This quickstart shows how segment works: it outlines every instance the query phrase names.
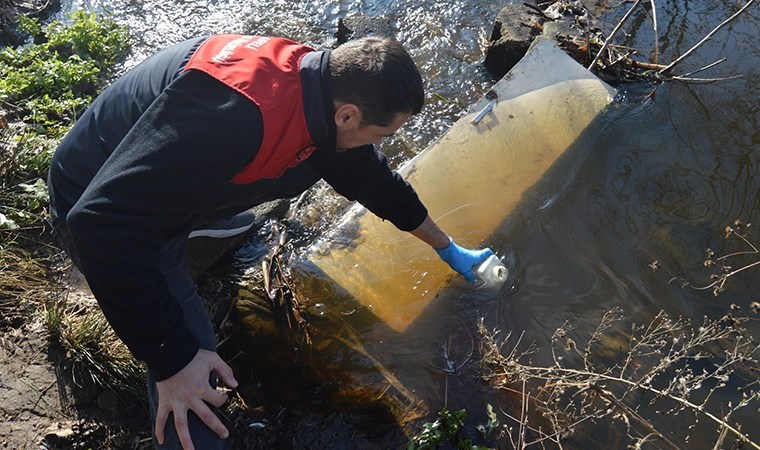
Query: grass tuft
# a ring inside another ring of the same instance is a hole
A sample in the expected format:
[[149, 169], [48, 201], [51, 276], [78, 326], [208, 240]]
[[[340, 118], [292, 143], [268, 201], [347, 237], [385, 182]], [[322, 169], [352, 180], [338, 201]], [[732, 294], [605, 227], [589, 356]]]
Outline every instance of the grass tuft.
[[77, 386], [85, 388], [95, 387], [116, 392], [125, 392], [140, 398], [145, 398], [145, 388], [146, 370], [144, 365], [135, 359], [117, 336], [98, 307], [88, 302], [81, 301], [69, 303], [62, 297], [49, 302], [45, 309], [45, 317], [51, 340], [58, 343], [65, 352], [67, 361], [71, 368], [73, 381]]
[[49, 298], [51, 286], [44, 260], [33, 256], [26, 250], [13, 245], [13, 242], [0, 242], [0, 327], [18, 327], [41, 305]]

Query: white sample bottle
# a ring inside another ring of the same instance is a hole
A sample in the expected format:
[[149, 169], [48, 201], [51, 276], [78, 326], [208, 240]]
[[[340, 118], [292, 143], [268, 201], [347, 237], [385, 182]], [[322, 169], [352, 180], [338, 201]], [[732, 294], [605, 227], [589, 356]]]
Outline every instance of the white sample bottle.
[[497, 288], [501, 286], [506, 280], [508, 276], [508, 269], [496, 255], [491, 255], [475, 269], [475, 273], [478, 278], [484, 282], [487, 286]]

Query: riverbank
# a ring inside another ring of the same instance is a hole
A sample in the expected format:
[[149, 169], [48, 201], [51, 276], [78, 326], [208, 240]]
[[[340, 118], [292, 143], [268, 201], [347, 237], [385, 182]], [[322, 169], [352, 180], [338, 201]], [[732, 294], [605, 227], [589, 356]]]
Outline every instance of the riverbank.
[[[50, 237], [38, 221], [14, 234], [13, 240], [36, 244], [34, 253], [19, 253], [12, 266], [13, 270], [41, 283], [36, 288], [19, 291], [3, 290], [3, 300], [13, 299], [12, 310], [3, 309], [2, 362], [3, 371], [0, 377], [0, 393], [19, 402], [3, 402], [3, 430], [9, 430], [5, 436], [0, 436], [7, 448], [36, 448], [44, 439], [50, 448], [145, 448], [151, 444], [147, 431], [150, 426], [144, 405], [138, 399], [122, 393], [95, 387], [78, 381], [85, 389], [75, 386], [66, 351], [51, 344], [46, 307], [50, 298], [68, 298], [72, 306], [81, 301], [81, 309], [96, 309], [88, 296], [77, 297], [83, 290], [78, 278], [66, 270], [66, 262], [51, 244]], [[224, 413], [240, 448], [270, 448], [276, 441], [309, 444], [309, 433], [332, 436], [336, 444], [367, 442], [379, 435], [353, 436], [347, 430], [369, 430], [382, 421], [392, 423], [393, 419], [379, 409], [357, 412], [348, 408], [318, 415], [305, 412], [292, 403], [286, 407], [268, 402], [255, 376], [248, 374], [250, 383], [246, 394], [247, 403], [236, 396]], [[616, 244], [632, 233], [638, 239], [633, 247], [636, 251], [647, 243], [638, 233], [644, 227], [639, 218], [655, 214], [651, 211], [674, 209], [675, 199], [685, 191], [684, 197], [699, 195], [700, 190], [678, 184], [681, 178], [673, 178], [674, 171], [654, 180], [635, 180], [636, 175], [661, 166], [648, 167], [641, 159], [647, 148], [633, 148], [618, 166], [594, 172], [609, 173], [614, 182], [607, 186], [602, 178], [592, 189], [593, 199], [599, 202], [616, 193], [626, 201], [609, 209], [605, 203], [595, 212], [593, 224], [580, 223], [559, 237], [584, 235], [579, 230], [591, 229], [597, 223], [616, 232]], [[204, 278], [198, 288], [216, 305], [221, 323], [232, 299], [236, 298], [235, 277], [239, 274], [222, 271]], [[716, 226], [713, 222], [697, 220], [690, 215], [686, 219], [676, 218], [677, 227], [659, 226], [657, 231], [662, 243], [670, 249], [679, 245], [672, 236], [698, 222], [704, 236]], [[647, 193], [646, 208], [634, 209], [623, 225], [616, 225], [617, 214], [625, 214], [633, 200], [621, 187], [636, 182], [663, 190]], [[599, 263], [600, 269], [594, 289], [612, 279], [618, 292], [628, 285], [645, 292], [640, 280], [630, 281], [612, 272], [606, 264]], [[724, 172], [733, 160], [747, 161], [747, 173], [753, 172], [752, 155], [740, 158], [728, 157], [720, 166]], [[557, 279], [573, 269], [573, 264], [564, 263], [566, 255], [562, 254], [563, 267], [544, 279]], [[653, 160], [661, 165], [664, 157], [677, 143], [661, 146]], [[711, 190], [729, 197], [728, 203], [740, 205], [746, 200], [730, 197], [729, 188]], [[229, 340], [223, 349], [230, 360], [240, 357]], [[688, 148], [698, 148], [699, 144], [689, 136], [695, 133], [693, 127], [679, 139], [690, 141]], [[540, 268], [545, 254], [531, 262], [524, 252], [526, 265]], [[575, 265], [594, 264], [602, 257], [593, 254]], [[397, 427], [389, 426], [376, 431], [381, 435], [400, 433]], [[718, 224], [740, 212], [732, 209], [715, 220]], [[10, 261], [8, 252], [16, 250], [3, 243], [4, 262]], [[545, 228], [547, 233], [556, 230], [558, 220], [554, 219]], [[581, 298], [597, 292], [588, 287], [576, 297]], [[697, 161], [707, 158], [703, 151], [692, 158]], [[537, 302], [527, 302], [519, 306], [528, 310]], [[293, 374], [292, 383], [296, 385], [304, 379]], [[683, 208], [679, 214], [692, 214], [695, 209]], [[557, 211], [551, 207], [553, 196], [545, 205], [548, 211]], [[722, 197], [706, 203], [719, 206]], [[574, 282], [569, 274], [565, 280], [567, 287]], [[743, 296], [737, 302], [747, 310]], [[577, 49], [583, 51], [582, 42], [575, 42]], [[720, 186], [731, 186], [731, 176], [725, 175], [730, 180]], [[653, 101], [660, 94], [652, 90]], [[681, 149], [679, 154], [691, 155], [688, 151]], [[573, 310], [566, 316], [577, 317]], [[284, 399], [291, 392], [281, 392]], [[567, 295], [564, 288], [558, 296]], [[751, 180], [746, 183], [752, 192]], [[535, 293], [542, 286], [533, 286]], [[542, 318], [551, 315], [545, 310]], [[584, 272], [575, 277], [582, 280]], [[648, 251], [662, 251], [659, 247]], [[613, 152], [605, 148], [604, 154]]]
[[110, 77], [110, 71], [128, 50], [126, 30], [113, 23], [88, 14], [76, 14], [71, 19], [72, 27], [56, 23], [44, 25], [32, 18], [52, 14], [52, 2], [4, 2], [2, 12], [5, 41], [34, 41], [22, 47], [2, 47], [0, 62], [0, 93], [3, 99], [0, 109], [0, 272], [0, 388], [3, 393], [0, 405], [0, 441], [2, 448], [102, 448], [106, 443], [114, 448], [132, 447], [123, 443], [142, 439], [138, 430], [146, 429], [144, 424], [134, 425], [146, 412], [136, 399], [120, 404], [115, 400], [129, 396], [105, 389], [87, 379], [95, 370], [82, 370], [88, 349], [98, 349], [92, 343], [99, 338], [93, 323], [78, 323], [82, 311], [96, 309], [94, 300], [75, 287], [85, 285], [81, 279], [73, 280], [68, 274], [69, 261], [56, 245], [44, 220], [47, 216], [47, 189], [44, 181], [53, 149], [81, 110], [89, 104], [97, 91]]

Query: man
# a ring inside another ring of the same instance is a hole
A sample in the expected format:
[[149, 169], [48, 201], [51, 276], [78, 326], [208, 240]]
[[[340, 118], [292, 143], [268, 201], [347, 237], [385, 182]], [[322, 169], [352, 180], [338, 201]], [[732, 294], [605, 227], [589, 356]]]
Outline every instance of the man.
[[[397, 41], [372, 37], [353, 41], [334, 50], [318, 51], [285, 39], [252, 36], [220, 35], [186, 41], [159, 52], [118, 79], [94, 101], [61, 143], [54, 156], [49, 176], [53, 222], [70, 256], [84, 274], [107, 319], [135, 356], [148, 364], [149, 390], [155, 422], [155, 444], [161, 448], [221, 448], [228, 432], [210, 407], [221, 407], [227, 397], [208, 382], [215, 372], [228, 387], [238, 385], [229, 366], [216, 354], [213, 329], [184, 263], [185, 245], [190, 234], [215, 235], [199, 226], [232, 217], [268, 200], [297, 196], [322, 177], [338, 192], [430, 244], [452, 268], [472, 280], [471, 268], [492, 254], [491, 250], [470, 251], [457, 246], [432, 220], [413, 189], [387, 166], [386, 158], [373, 147], [422, 109], [424, 96], [420, 74], [409, 56]], [[232, 232], [244, 231], [246, 224], [236, 224]]]

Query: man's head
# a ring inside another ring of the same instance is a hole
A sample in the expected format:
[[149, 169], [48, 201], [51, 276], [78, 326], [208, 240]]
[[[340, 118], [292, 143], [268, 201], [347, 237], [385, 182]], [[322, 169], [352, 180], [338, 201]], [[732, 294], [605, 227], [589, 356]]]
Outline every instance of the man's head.
[[421, 75], [411, 58], [398, 41], [389, 38], [367, 37], [341, 45], [331, 52], [329, 63], [332, 90], [335, 107], [335, 121], [337, 128], [339, 149], [351, 148], [370, 143], [378, 144], [382, 138], [393, 134], [412, 115], [420, 112], [424, 102], [424, 94]]

